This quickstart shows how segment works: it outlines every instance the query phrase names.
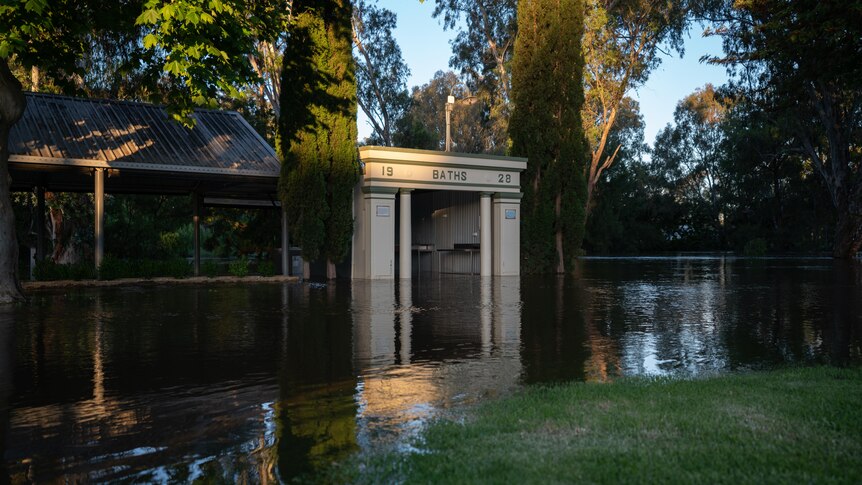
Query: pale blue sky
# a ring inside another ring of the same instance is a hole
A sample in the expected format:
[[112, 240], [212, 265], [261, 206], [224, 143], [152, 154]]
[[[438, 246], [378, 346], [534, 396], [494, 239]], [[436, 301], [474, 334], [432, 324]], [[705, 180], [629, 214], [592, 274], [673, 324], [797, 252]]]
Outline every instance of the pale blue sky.
[[[724, 68], [701, 64], [698, 60], [704, 54], [721, 54], [720, 40], [716, 38], [701, 38], [702, 29], [696, 26], [691, 31], [686, 44], [686, 52], [684, 58], [663, 56], [661, 65], [654, 71], [645, 85], [631, 95], [639, 100], [645, 121], [645, 141], [651, 145], [658, 131], [672, 121], [674, 108], [680, 99], [708, 83], [721, 86], [726, 80]], [[432, 17], [435, 1], [429, 0], [421, 3], [417, 0], [379, 0], [378, 4], [396, 13], [399, 22], [394, 35], [402, 50], [402, 54], [411, 71], [408, 88], [427, 83], [437, 70], [448, 70], [451, 53], [450, 40], [455, 34], [451, 31], [444, 31], [440, 22]], [[364, 117], [360, 112], [359, 121], [360, 140], [366, 137], [372, 132]]]

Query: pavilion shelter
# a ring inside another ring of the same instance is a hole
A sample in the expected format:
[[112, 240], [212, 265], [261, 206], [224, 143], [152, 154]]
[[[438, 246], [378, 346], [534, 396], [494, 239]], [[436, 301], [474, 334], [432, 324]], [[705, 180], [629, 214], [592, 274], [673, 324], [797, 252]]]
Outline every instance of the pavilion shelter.
[[26, 93], [27, 107], [22, 119], [11, 130], [9, 168], [13, 191], [36, 191], [38, 204], [37, 217], [37, 260], [45, 257], [44, 195], [46, 191], [61, 192], [93, 192], [95, 201], [95, 263], [98, 268], [105, 255], [105, 194], [193, 195], [194, 269], [196, 275], [200, 273], [200, 216], [205, 206], [281, 208], [282, 274], [289, 274], [288, 234], [285, 211], [276, 197], [281, 162], [272, 147], [236, 112], [198, 109], [192, 114], [196, 125], [190, 129], [170, 120], [164, 107], [140, 102], [77, 98], [39, 93]]

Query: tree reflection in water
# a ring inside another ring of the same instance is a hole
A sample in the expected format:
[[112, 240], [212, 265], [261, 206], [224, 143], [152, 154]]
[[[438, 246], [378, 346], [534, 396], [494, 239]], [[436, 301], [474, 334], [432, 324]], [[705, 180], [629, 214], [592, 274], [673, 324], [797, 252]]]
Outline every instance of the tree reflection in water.
[[670, 258], [584, 259], [573, 274], [561, 277], [490, 278], [445, 275], [411, 282], [340, 282], [333, 284], [159, 286], [37, 292], [30, 304], [0, 311], [0, 446], [4, 453], [2, 477], [17, 482], [130, 480], [148, 482], [188, 482], [204, 477], [234, 482], [271, 482], [313, 478], [333, 461], [372, 446], [408, 448], [409, 441], [430, 417], [460, 411], [480, 400], [510, 392], [525, 383], [612, 379], [618, 375], [721, 372], [795, 363], [859, 363], [862, 359], [862, 275], [859, 263], [784, 259], [743, 260], [725, 257]]

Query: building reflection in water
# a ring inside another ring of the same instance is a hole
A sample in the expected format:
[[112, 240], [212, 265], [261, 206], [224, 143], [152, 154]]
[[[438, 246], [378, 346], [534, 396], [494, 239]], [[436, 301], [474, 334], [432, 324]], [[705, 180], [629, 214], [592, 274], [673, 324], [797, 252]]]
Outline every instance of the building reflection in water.
[[833, 267], [830, 261], [803, 266], [778, 262], [646, 259], [635, 261], [585, 261], [575, 274], [564, 277], [486, 278], [455, 276], [408, 282], [371, 281], [322, 285], [315, 284], [106, 289], [39, 293], [31, 304], [0, 311], [0, 448], [4, 458], [0, 478], [15, 482], [98, 481], [189, 482], [204, 476], [235, 482], [273, 483], [314, 477], [331, 463], [359, 450], [382, 446], [406, 448], [427, 418], [464, 409], [461, 405], [509, 392], [524, 383], [608, 379], [627, 374], [721, 371], [791, 362], [860, 362], [862, 356], [862, 276], [858, 264]]
[[386, 445], [407, 446], [413, 433], [429, 417], [458, 403], [472, 402], [486, 396], [508, 392], [519, 384], [521, 375], [519, 352], [520, 314], [520, 280], [516, 278], [493, 278], [481, 279], [464, 277], [426, 282], [363, 282], [353, 285], [353, 306], [357, 371], [360, 381], [357, 389], [359, 440], [363, 446]]

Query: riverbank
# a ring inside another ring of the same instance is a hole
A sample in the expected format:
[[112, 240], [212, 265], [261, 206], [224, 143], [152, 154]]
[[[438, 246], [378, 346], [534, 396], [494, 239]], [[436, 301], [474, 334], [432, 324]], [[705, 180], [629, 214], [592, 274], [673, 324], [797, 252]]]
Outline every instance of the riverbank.
[[409, 483], [862, 483], [862, 368], [842, 369], [822, 367], [790, 369], [697, 379], [641, 378], [625, 379], [612, 383], [576, 383], [547, 387], [530, 387], [515, 396], [477, 406], [463, 422], [438, 421], [424, 430], [418, 452], [406, 454], [391, 452], [359, 457], [335, 470], [338, 481], [387, 483], [395, 481]]
[[21, 282], [25, 291], [60, 288], [93, 287], [106, 287], [152, 285], [193, 285], [246, 282], [251, 283], [278, 283], [299, 281], [298, 276], [245, 276], [241, 277], [231, 276], [174, 278], [173, 277], [137, 278], [128, 278], [109, 280], [63, 280], [41, 281], [31, 281]]

